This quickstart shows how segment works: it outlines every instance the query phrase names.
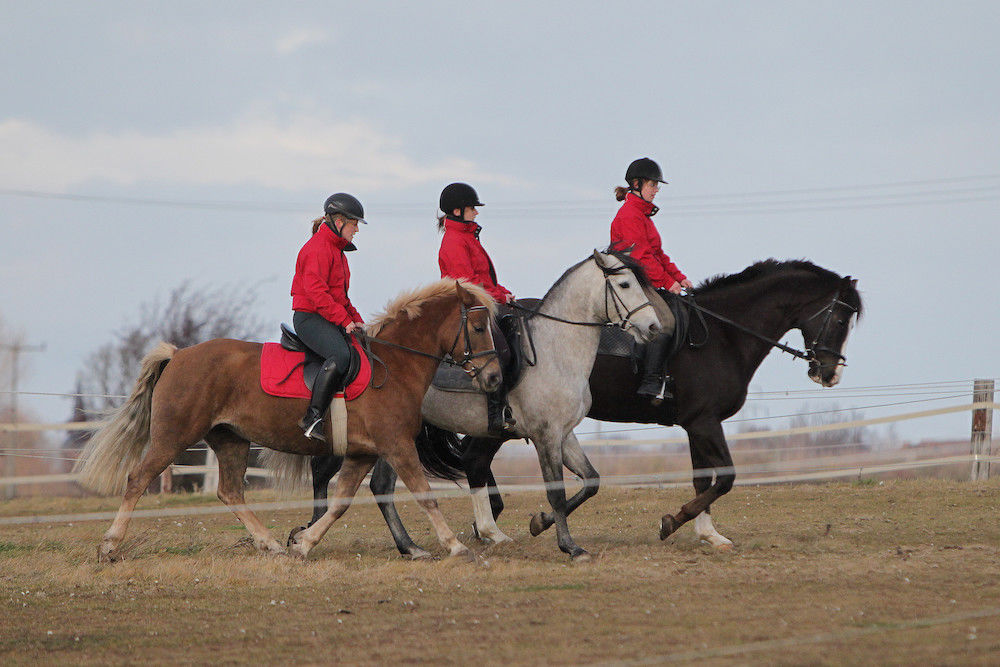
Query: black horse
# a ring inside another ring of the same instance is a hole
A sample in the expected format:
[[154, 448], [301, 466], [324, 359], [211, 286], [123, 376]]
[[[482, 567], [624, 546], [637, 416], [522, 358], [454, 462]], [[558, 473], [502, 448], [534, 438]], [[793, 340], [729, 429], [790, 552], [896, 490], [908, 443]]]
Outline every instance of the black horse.
[[[738, 274], [714, 276], [693, 291], [696, 304], [713, 314], [693, 317], [687, 343], [670, 361], [676, 403], [655, 406], [635, 393], [640, 381], [629, 358], [598, 354], [590, 379], [592, 402], [587, 416], [603, 421], [681, 425], [688, 434], [696, 496], [674, 513], [662, 517], [659, 536], [664, 539], [693, 518], [697, 535], [717, 548], [729, 548], [732, 543], [715, 530], [708, 511], [711, 504], [731, 489], [736, 475], [721, 423], [742, 408], [752, 376], [772, 348], [778, 340], [791, 329], [800, 329], [806, 345], [809, 378], [826, 387], [839, 383], [845, 361], [844, 352], [849, 332], [863, 308], [855, 281], [803, 260], [781, 261], [770, 259], [756, 263]], [[504, 506], [489, 466], [504, 440], [466, 437], [459, 443], [458, 437], [427, 424], [420, 436], [436, 442], [441, 456], [460, 458], [471, 489], [488, 488], [494, 517], [498, 517]], [[406, 532], [391, 499], [397, 476], [390, 466], [380, 461], [373, 472], [370, 484], [400, 552], [409, 557], [426, 556]], [[312, 458], [314, 499], [325, 500], [329, 482], [342, 465], [338, 456]], [[567, 505], [567, 514], [597, 492], [599, 478], [588, 462], [574, 473], [584, 478], [584, 490]], [[553, 524], [551, 515], [544, 513], [531, 517], [530, 532], [536, 536]], [[316, 505], [312, 521], [325, 512], [324, 502]]]

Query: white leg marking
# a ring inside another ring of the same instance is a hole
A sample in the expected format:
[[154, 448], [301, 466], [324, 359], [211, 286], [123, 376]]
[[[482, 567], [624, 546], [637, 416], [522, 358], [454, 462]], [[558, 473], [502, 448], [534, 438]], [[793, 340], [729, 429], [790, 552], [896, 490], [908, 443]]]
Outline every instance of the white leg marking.
[[476, 526], [480, 536], [484, 540], [498, 544], [503, 542], [514, 541], [501, 531], [495, 522], [490, 504], [488, 490], [485, 486], [472, 490], [472, 497]]
[[720, 534], [716, 529], [709, 513], [703, 512], [695, 517], [695, 531], [697, 536], [703, 541], [707, 542], [717, 549], [728, 549], [734, 544], [728, 539]]

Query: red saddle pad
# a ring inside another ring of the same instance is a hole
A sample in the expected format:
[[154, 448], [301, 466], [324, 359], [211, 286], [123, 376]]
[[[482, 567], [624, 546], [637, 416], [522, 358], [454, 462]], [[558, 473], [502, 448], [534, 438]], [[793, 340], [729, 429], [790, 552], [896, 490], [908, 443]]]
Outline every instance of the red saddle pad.
[[[303, 374], [305, 353], [286, 350], [278, 343], [264, 343], [260, 361], [261, 371], [261, 387], [268, 394], [281, 397], [300, 398], [311, 398], [311, 392], [305, 383]], [[345, 388], [344, 396], [347, 401], [353, 400], [362, 394], [368, 385], [372, 374], [370, 361], [357, 339], [351, 336], [352, 345], [360, 352], [361, 367], [355, 379]]]

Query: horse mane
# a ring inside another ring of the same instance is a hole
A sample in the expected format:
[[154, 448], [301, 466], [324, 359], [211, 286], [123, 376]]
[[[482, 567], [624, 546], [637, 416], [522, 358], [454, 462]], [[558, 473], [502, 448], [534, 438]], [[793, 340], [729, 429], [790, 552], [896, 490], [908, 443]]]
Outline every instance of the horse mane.
[[487, 307], [492, 314], [496, 314], [496, 303], [490, 294], [480, 286], [470, 283], [463, 279], [446, 278], [437, 282], [411, 290], [402, 292], [387, 304], [381, 313], [377, 314], [365, 327], [367, 335], [375, 337], [389, 324], [400, 318], [411, 320], [419, 316], [422, 306], [432, 301], [455, 296], [456, 292], [455, 284], [457, 283], [474, 295], [478, 304]]
[[[806, 259], [788, 260], [783, 261], [772, 258], [768, 258], [757, 262], [737, 274], [718, 274], [707, 279], [697, 286], [694, 291], [695, 296], [712, 292], [720, 289], [742, 285], [763, 278], [792, 271], [802, 271], [811, 273], [821, 280], [831, 283], [831, 289], [843, 279], [839, 274], [819, 266]], [[861, 298], [856, 289], [851, 287], [853, 294], [856, 298], [859, 318], [862, 310]]]
[[[604, 254], [612, 256], [622, 262], [627, 269], [631, 270], [642, 288], [650, 288], [651, 284], [644, 270], [640, 264], [625, 251], [613, 250], [609, 248], [601, 251]], [[565, 270], [558, 280], [556, 280], [543, 297], [541, 301], [544, 302], [553, 291], [574, 271], [580, 266], [594, 257], [591, 255], [578, 262]]]

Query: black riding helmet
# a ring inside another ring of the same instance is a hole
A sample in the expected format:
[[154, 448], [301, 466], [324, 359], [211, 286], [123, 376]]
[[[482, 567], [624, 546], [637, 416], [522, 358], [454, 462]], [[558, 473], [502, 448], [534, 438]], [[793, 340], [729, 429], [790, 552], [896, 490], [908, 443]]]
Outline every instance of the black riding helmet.
[[346, 193], [335, 193], [326, 199], [324, 206], [324, 213], [331, 216], [336, 215], [341, 215], [364, 224], [368, 224], [364, 218], [364, 210], [362, 205], [358, 199], [351, 195]]
[[637, 178], [647, 180], [651, 180], [666, 184], [667, 183], [663, 178], [662, 172], [658, 164], [647, 156], [633, 161], [628, 167], [625, 174], [626, 183], [631, 187], [633, 180]]
[[441, 192], [439, 203], [440, 209], [447, 215], [451, 215], [454, 209], [459, 209], [463, 210], [467, 207], [477, 207], [485, 205], [479, 199], [475, 189], [465, 183], [457, 182], [447, 185]]

